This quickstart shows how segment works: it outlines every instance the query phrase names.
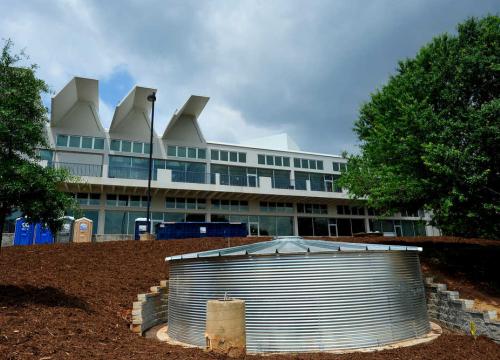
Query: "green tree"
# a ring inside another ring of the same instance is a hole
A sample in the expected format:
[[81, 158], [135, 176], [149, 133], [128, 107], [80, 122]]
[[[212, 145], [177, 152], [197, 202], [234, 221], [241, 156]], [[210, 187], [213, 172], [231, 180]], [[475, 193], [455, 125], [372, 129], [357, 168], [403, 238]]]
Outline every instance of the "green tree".
[[41, 94], [48, 91], [48, 86], [44, 81], [37, 78], [35, 73], [36, 65], [23, 66], [21, 63], [28, 58], [24, 53], [18, 54], [12, 54], [12, 42], [8, 39], [3, 47], [0, 59], [0, 236], [0, 248], [1, 246], [2, 234], [6, 218], [14, 210], [19, 210], [32, 220], [47, 223], [54, 231], [58, 225], [58, 220], [63, 214], [65, 209], [74, 207], [75, 203], [69, 195], [59, 190], [59, 186], [65, 181], [72, 180], [66, 171], [41, 166], [39, 162], [38, 149], [48, 147], [46, 137], [47, 111], [41, 100]]
[[424, 208], [432, 211], [433, 221], [446, 234], [473, 237], [485, 237], [500, 238], [500, 42], [500, 17], [488, 16], [481, 19], [471, 18], [460, 24], [456, 35], [444, 34], [437, 37], [418, 51], [417, 57], [399, 62], [396, 75], [390, 77], [387, 84], [371, 95], [370, 101], [362, 105], [354, 130], [360, 141], [360, 154], [348, 156], [348, 171], [341, 177], [340, 184], [346, 188], [354, 198], [367, 198], [370, 205], [386, 213], [404, 209], [415, 209]]

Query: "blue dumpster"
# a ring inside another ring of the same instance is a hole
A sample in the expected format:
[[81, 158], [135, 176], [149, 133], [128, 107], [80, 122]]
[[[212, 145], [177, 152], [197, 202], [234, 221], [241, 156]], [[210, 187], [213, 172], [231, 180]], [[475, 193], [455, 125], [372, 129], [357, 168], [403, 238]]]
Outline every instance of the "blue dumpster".
[[34, 237], [34, 230], [35, 226], [24, 218], [17, 218], [15, 224], [14, 245], [32, 245]]
[[156, 238], [160, 240], [175, 239], [213, 237], [246, 237], [248, 234], [246, 223], [208, 222], [162, 222], [157, 225], [156, 230]]
[[34, 243], [37, 244], [50, 244], [54, 243], [54, 237], [49, 227], [38, 222], [35, 226], [35, 230]]
[[135, 221], [135, 225], [134, 238], [135, 240], [139, 240], [140, 238], [140, 234], [147, 233], [148, 231], [148, 222], [146, 218], [136, 218]]

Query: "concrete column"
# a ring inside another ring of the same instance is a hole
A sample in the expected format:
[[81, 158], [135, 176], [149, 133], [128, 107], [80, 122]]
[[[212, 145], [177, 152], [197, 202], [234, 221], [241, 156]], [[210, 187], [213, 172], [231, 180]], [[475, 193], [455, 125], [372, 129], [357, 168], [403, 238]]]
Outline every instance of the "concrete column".
[[237, 299], [230, 299], [226, 300], [210, 300], [207, 302], [206, 321], [206, 327], [205, 336], [207, 349], [220, 354], [225, 354], [231, 357], [240, 357], [246, 354], [246, 339], [245, 316], [245, 301]]
[[101, 177], [106, 178], [108, 177], [109, 161], [109, 155], [110, 154], [106, 153], [104, 155], [103, 153], [102, 171]]
[[100, 204], [98, 212], [98, 224], [94, 224], [94, 226], [97, 226], [97, 235], [103, 235], [104, 233], [105, 225], [105, 221], [106, 193], [102, 191], [101, 195]]
[[[371, 228], [370, 230], [369, 223], [369, 218], [367, 217], [364, 218], [366, 232], [369, 232], [373, 230]], [[365, 212], [366, 214], [366, 210], [365, 208]]]
[[212, 206], [211, 199], [206, 198], [206, 211], [205, 220], [206, 222], [210, 222], [211, 220], [211, 216]]
[[299, 232], [298, 231], [298, 217], [296, 213], [295, 213], [293, 217], [293, 224], [294, 230], [293, 232], [294, 236], [298, 236]]

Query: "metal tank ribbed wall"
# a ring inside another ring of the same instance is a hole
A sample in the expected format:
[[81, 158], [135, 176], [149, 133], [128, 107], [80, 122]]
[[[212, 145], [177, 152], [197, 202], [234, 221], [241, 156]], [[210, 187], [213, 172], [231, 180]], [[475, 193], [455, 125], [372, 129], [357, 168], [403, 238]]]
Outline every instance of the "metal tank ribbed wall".
[[340, 251], [326, 254], [316, 253], [291, 255], [218, 257], [205, 259], [175, 260], [170, 262], [168, 333], [173, 340], [204, 347], [206, 300], [220, 298], [226, 295], [246, 301], [247, 350], [251, 352], [300, 352], [373, 347], [422, 336], [430, 331], [426, 308], [425, 296], [417, 251]]

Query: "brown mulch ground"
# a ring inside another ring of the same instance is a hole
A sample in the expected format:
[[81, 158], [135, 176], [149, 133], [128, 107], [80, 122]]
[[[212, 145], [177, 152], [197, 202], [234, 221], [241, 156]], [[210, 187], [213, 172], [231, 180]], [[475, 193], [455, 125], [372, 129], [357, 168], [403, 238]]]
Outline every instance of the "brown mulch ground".
[[[238, 245], [264, 239], [231, 239], [230, 243], [224, 239], [197, 239], [193, 240], [142, 242], [129, 241], [92, 244], [53, 245], [3, 248], [0, 257], [0, 359], [160, 359], [215, 359], [222, 358], [196, 349], [187, 349], [140, 337], [129, 330], [126, 315], [138, 293], [143, 292], [167, 277], [167, 266], [164, 262], [164, 256]], [[406, 242], [423, 246], [422, 264], [426, 273], [434, 272], [443, 278], [452, 279], [461, 289], [488, 299], [498, 296], [498, 276], [490, 272], [498, 269], [500, 243], [477, 240], [460, 240], [449, 238], [377, 239], [350, 238], [346, 241], [361, 241], [385, 243]], [[261, 357], [265, 359], [421, 359], [500, 359], [500, 346], [484, 338], [475, 339], [463, 335], [447, 332], [432, 343], [413, 347], [372, 353], [354, 353], [342, 355], [313, 354]], [[251, 359], [261, 358], [256, 356], [247, 356]]]

